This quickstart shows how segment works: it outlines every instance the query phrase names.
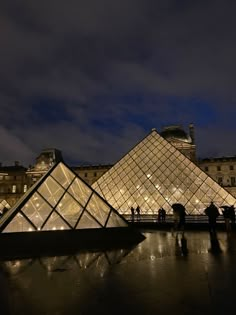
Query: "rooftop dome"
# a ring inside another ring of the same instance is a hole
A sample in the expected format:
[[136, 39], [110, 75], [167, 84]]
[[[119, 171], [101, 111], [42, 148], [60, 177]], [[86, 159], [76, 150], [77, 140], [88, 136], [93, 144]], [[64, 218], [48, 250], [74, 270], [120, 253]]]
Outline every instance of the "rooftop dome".
[[192, 141], [189, 135], [183, 130], [181, 126], [176, 126], [177, 125], [173, 126], [169, 126], [164, 128], [160, 135], [167, 140], [174, 139], [185, 142], [189, 143], [193, 142]]

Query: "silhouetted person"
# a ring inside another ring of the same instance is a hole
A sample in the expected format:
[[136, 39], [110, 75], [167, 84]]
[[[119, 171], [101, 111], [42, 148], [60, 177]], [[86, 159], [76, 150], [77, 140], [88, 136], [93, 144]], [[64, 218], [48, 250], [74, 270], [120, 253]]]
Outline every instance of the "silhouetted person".
[[131, 216], [132, 222], [134, 222], [135, 210], [132, 206], [131, 208]]
[[137, 217], [138, 222], [140, 219], [140, 215], [141, 211], [139, 205], [138, 205], [136, 209]]
[[158, 222], [160, 222], [162, 217], [162, 211], [161, 207], [158, 211]]
[[212, 201], [209, 206], [204, 210], [205, 214], [208, 216], [209, 230], [210, 233], [215, 234], [216, 232], [216, 220], [219, 215], [219, 213], [218, 209]]
[[162, 209], [161, 207], [161, 221], [164, 222], [165, 222], [166, 216], [166, 212], [163, 207]]
[[174, 218], [174, 229], [177, 233], [178, 235], [178, 231], [182, 231], [182, 233], [184, 233], [185, 221], [186, 211], [185, 213], [185, 208], [182, 204], [178, 203], [176, 203], [172, 205]]

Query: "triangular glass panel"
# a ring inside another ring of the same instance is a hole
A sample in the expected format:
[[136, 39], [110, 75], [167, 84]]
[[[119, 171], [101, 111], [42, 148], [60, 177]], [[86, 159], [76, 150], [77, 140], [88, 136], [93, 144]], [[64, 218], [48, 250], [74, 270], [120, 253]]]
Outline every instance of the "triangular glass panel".
[[74, 196], [81, 204], [83, 207], [87, 203], [88, 199], [92, 193], [92, 191], [90, 187], [86, 184], [79, 178], [76, 178], [72, 184], [69, 188], [69, 190], [70, 194]]
[[52, 210], [52, 208], [37, 192], [32, 195], [32, 196], [27, 203], [23, 206], [22, 211], [29, 219], [31, 221], [32, 221], [37, 228], [39, 230], [46, 219]]
[[42, 228], [42, 230], [67, 230], [72, 228], [67, 224], [64, 221], [56, 212], [53, 212], [46, 223]]
[[21, 213], [18, 213], [13, 219], [6, 227], [3, 232], [7, 233], [22, 232], [26, 232], [35, 231], [35, 228], [25, 219]]
[[131, 203], [135, 208], [138, 204], [141, 209], [141, 214], [151, 214], [156, 213], [159, 208], [164, 207], [168, 214], [172, 214], [172, 204], [178, 202], [186, 206], [187, 213], [192, 214], [202, 214], [207, 205], [213, 200], [219, 208], [223, 204], [231, 205], [236, 203], [236, 199], [231, 195], [189, 159], [172, 145], [153, 130], [147, 137], [140, 142], [117, 163], [98, 179], [92, 186], [97, 192], [101, 195], [116, 209], [122, 214], [130, 214]]
[[95, 228], [101, 228], [102, 226], [86, 211], [84, 211], [76, 227], [76, 229], [80, 229]]
[[122, 218], [117, 214], [116, 214], [113, 210], [110, 214], [108, 221], [106, 225], [106, 227], [123, 227], [128, 225], [128, 224], [124, 222], [123, 218]]
[[66, 193], [62, 198], [57, 206], [57, 210], [69, 224], [73, 227], [74, 227], [83, 209], [82, 207], [70, 194]]
[[64, 192], [64, 188], [60, 185], [50, 176], [49, 176], [41, 186], [39, 187], [38, 192], [53, 206], [55, 206], [58, 202]]
[[64, 165], [61, 163], [60, 163], [57, 168], [56, 168], [52, 171], [51, 176], [65, 188], [66, 188], [69, 186], [76, 176], [75, 174]]
[[108, 215], [110, 211], [110, 206], [109, 206], [98, 196], [94, 193], [90, 199], [89, 202], [86, 207], [86, 210], [91, 214], [96, 217], [96, 219], [100, 222], [102, 226], [104, 226], [107, 219]]

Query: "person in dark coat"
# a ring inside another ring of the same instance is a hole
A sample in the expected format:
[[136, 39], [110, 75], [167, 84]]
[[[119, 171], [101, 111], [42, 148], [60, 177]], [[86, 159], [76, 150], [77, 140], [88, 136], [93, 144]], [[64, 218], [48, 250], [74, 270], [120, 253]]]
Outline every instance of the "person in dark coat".
[[219, 215], [219, 213], [218, 209], [212, 201], [209, 206], [204, 210], [205, 213], [208, 217], [209, 228], [209, 232], [215, 234], [216, 232], [216, 220]]
[[185, 221], [186, 212], [184, 211], [186, 210], [184, 206], [180, 203], [176, 203], [172, 205], [174, 218], [174, 229], [177, 233], [177, 235], [179, 231], [183, 231], [181, 232], [184, 233]]

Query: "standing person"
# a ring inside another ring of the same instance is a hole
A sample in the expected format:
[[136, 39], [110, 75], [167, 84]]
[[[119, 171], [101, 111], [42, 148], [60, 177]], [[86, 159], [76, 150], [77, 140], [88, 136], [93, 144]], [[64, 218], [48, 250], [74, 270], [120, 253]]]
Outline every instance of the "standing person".
[[165, 222], [166, 216], [166, 212], [164, 208], [161, 208], [161, 221], [164, 222]]
[[131, 216], [132, 222], [134, 222], [135, 210], [132, 206], [131, 208]]
[[178, 231], [182, 231], [182, 233], [184, 233], [185, 219], [186, 212], [185, 211], [185, 207], [180, 203], [176, 203], [172, 205], [174, 220], [174, 226], [173, 230], [176, 231], [177, 234], [176, 235], [177, 237]]
[[136, 209], [137, 216], [137, 220], [140, 221], [140, 213], [141, 211], [139, 205], [138, 205]]
[[210, 205], [204, 210], [205, 214], [208, 216], [209, 228], [209, 232], [214, 235], [216, 234], [216, 220], [219, 215], [219, 213], [218, 209], [212, 201], [211, 201]]

